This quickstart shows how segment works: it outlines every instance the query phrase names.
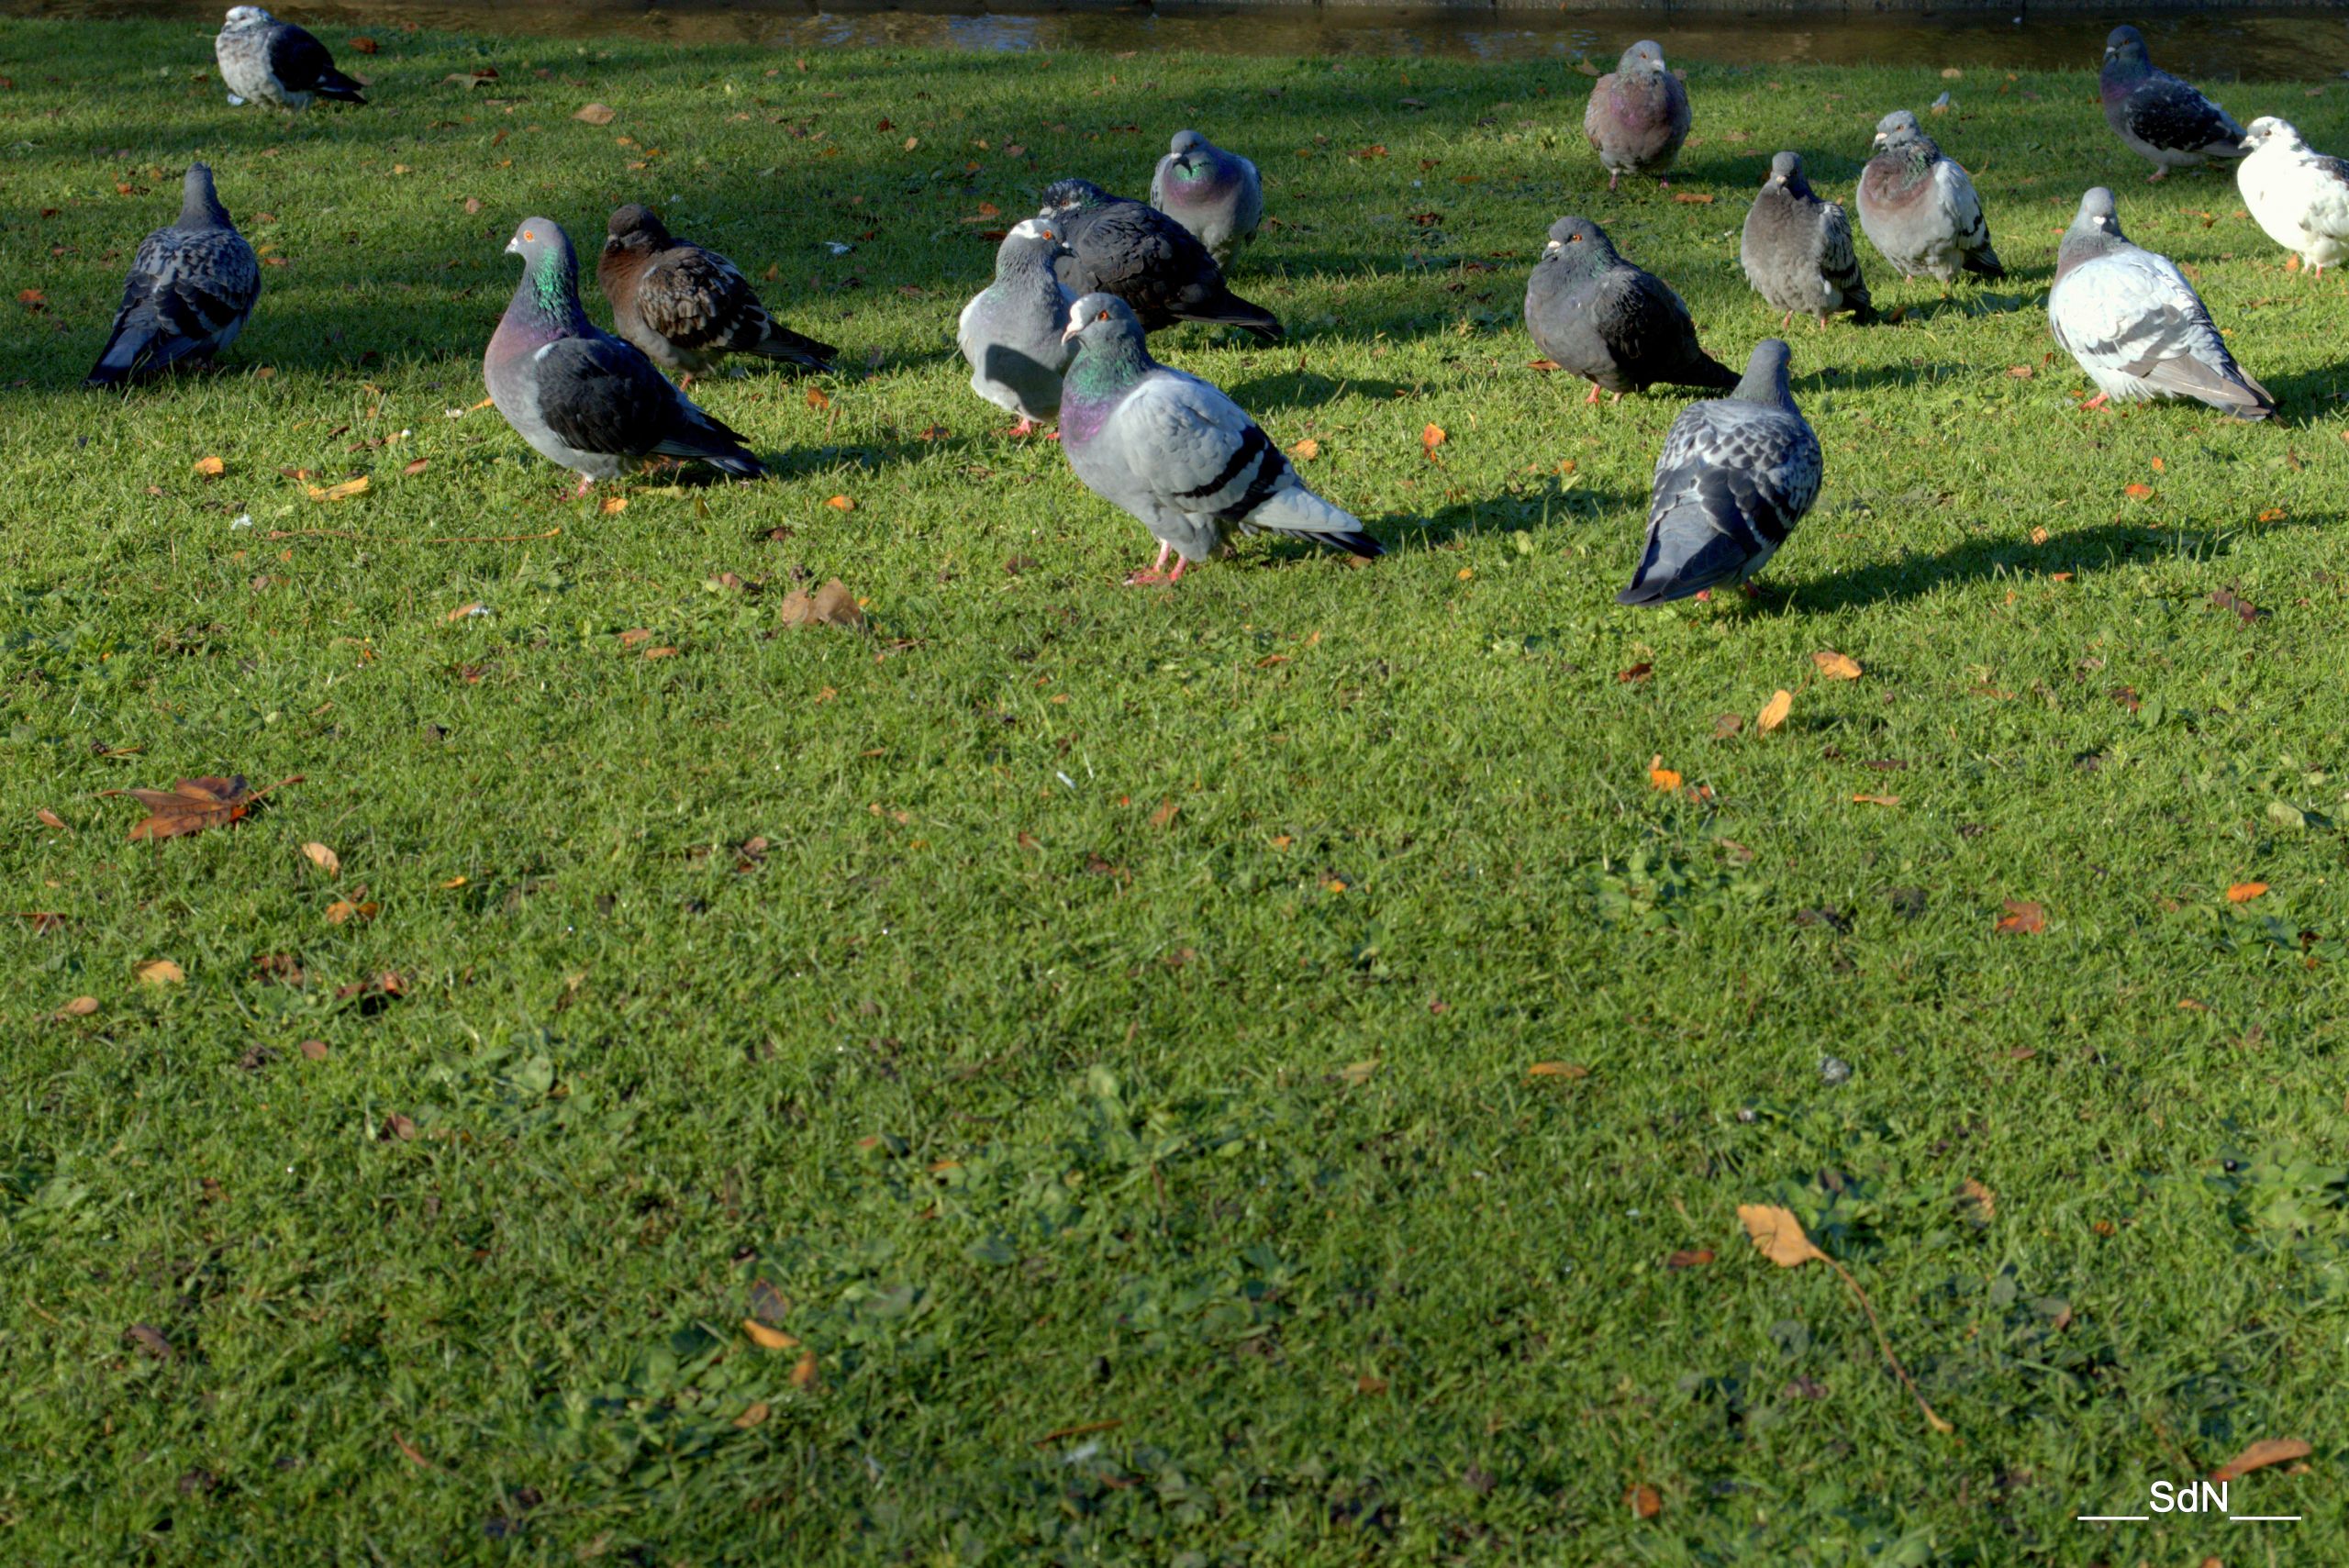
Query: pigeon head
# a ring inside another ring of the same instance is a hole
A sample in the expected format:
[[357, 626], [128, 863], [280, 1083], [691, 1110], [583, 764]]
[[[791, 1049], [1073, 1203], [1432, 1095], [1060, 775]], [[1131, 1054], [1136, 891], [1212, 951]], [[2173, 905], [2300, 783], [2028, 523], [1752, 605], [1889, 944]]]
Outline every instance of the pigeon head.
[[1069, 212], [1085, 212], [1110, 201], [1109, 193], [1092, 182], [1079, 178], [1059, 180], [1045, 189], [1040, 217], [1052, 217]]
[[1203, 134], [1192, 129], [1186, 129], [1176, 132], [1170, 140], [1169, 153], [1178, 158], [1210, 150], [1210, 143]]
[[505, 250], [524, 260], [523, 274], [510, 309], [526, 304], [544, 318], [568, 323], [584, 317], [577, 297], [577, 264], [574, 250], [562, 228], [545, 217], [529, 217], [518, 226]]
[[1800, 156], [1792, 150], [1781, 150], [1773, 156], [1768, 175], [1764, 183], [1764, 188], [1782, 188], [1796, 195], [1808, 195], [1811, 193], [1804, 178]]
[[1893, 148], [1927, 139], [1914, 114], [1904, 109], [1887, 114], [1877, 124], [1873, 145], [1878, 148]]
[[267, 10], [254, 6], [237, 6], [227, 10], [225, 18], [227, 26], [231, 28], [273, 25], [276, 20]]
[[2142, 74], [2151, 70], [2150, 61], [2143, 36], [2135, 27], [2123, 25], [2115, 28], [2108, 37], [2103, 58], [2108, 66], [2118, 65], [2128, 74]]
[[2303, 145], [2302, 138], [2294, 126], [2277, 117], [2260, 117], [2248, 126], [2243, 146], [2247, 152], [2272, 144], [2288, 150], [2298, 149]]
[[2113, 193], [2106, 187], [2094, 187], [2084, 194], [2075, 218], [2058, 245], [2057, 280], [2076, 266], [2129, 242], [2119, 223]]
[[1587, 218], [1571, 215], [1560, 218], [1549, 228], [1542, 261], [1562, 267], [1568, 276], [1578, 277], [1595, 274], [1616, 263], [1620, 259], [1603, 229]]
[[1664, 60], [1660, 46], [1653, 40], [1641, 40], [1624, 50], [1618, 62], [1618, 72], [1622, 73], [1661, 73], [1664, 69]]
[[629, 204], [614, 210], [607, 222], [607, 237], [603, 247], [605, 254], [617, 256], [626, 251], [646, 256], [668, 249], [673, 239], [656, 214], [641, 204]]
[[1040, 258], [1048, 265], [1053, 259], [1072, 253], [1060, 229], [1051, 219], [1032, 217], [1019, 221], [1008, 231], [998, 250], [997, 272], [1000, 277], [1014, 263], [1030, 257]]
[[212, 172], [208, 165], [199, 162], [191, 163], [184, 176], [183, 206], [177, 226], [184, 229], [225, 228], [232, 227], [228, 215], [218, 201]]
[[1752, 352], [1746, 370], [1732, 395], [1735, 400], [1788, 406], [1792, 406], [1788, 389], [1789, 345], [1778, 339], [1761, 339]]
[[1063, 341], [1074, 341], [1084, 349], [1097, 351], [1130, 343], [1139, 346], [1143, 339], [1142, 326], [1130, 306], [1116, 295], [1097, 292], [1079, 297], [1070, 307], [1070, 321], [1063, 335]]

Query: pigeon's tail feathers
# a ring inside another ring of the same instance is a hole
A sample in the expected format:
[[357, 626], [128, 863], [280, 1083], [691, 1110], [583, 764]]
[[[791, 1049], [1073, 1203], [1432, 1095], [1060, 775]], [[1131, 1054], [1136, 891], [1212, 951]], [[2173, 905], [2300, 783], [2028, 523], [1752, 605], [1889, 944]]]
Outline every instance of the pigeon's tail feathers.
[[1383, 547], [1366, 532], [1361, 521], [1305, 486], [1283, 462], [1278, 473], [1283, 481], [1260, 495], [1246, 495], [1225, 518], [1247, 531], [1271, 532], [1300, 538], [1353, 554], [1373, 558], [1383, 553]]
[[765, 358], [783, 360], [824, 372], [830, 372], [841, 350], [799, 334], [777, 323], [770, 321], [763, 339], [748, 346], [750, 351]]
[[362, 84], [338, 70], [328, 68], [320, 72], [312, 89], [318, 96], [363, 106], [367, 103], [362, 95]]
[[1993, 249], [1986, 245], [1977, 250], [1966, 252], [1963, 258], [1964, 270], [1987, 279], [2000, 279], [2005, 277], [2006, 270]]
[[85, 378], [84, 384], [93, 387], [111, 386], [138, 373], [153, 355], [158, 331], [154, 322], [126, 321], [119, 323], [96, 363]]
[[1680, 384], [1721, 391], [1732, 391], [1742, 383], [1740, 374], [1709, 355], [1700, 353], [1698, 361], [1689, 367], [1686, 379]]
[[1844, 292], [1844, 308], [1849, 310], [1855, 324], [1865, 325], [1874, 323], [1878, 317], [1865, 284], [1854, 281]]
[[1667, 515], [1651, 528], [1647, 547], [1631, 584], [1618, 594], [1618, 604], [1642, 606], [1671, 602], [1746, 579], [1759, 564], [1731, 535], [1720, 531], [1703, 516], [1685, 519]]
[[769, 470], [749, 448], [745, 437], [697, 406], [680, 398], [682, 417], [672, 433], [651, 450], [661, 455], [698, 459], [732, 476], [747, 479], [766, 478]]
[[1178, 303], [1171, 312], [1181, 319], [1241, 328], [1266, 342], [1279, 342], [1285, 335], [1282, 324], [1270, 310], [1241, 298], [1219, 284], [1211, 291], [1201, 291], [1198, 297]]
[[2216, 366], [2198, 357], [2182, 356], [2163, 362], [2147, 379], [2154, 385], [2196, 399], [2220, 412], [2245, 421], [2262, 420], [2277, 412], [2278, 405], [2271, 393], [2237, 365]]

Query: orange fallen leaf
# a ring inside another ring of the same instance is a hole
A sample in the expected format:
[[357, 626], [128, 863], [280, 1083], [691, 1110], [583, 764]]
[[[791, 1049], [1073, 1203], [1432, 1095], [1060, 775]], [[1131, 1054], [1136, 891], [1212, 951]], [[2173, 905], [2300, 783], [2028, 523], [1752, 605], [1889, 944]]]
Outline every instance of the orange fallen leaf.
[[1634, 1485], [1626, 1490], [1623, 1499], [1625, 1505], [1638, 1519], [1654, 1518], [1661, 1512], [1662, 1503], [1660, 1496], [1653, 1487], [1643, 1485]]
[[473, 601], [444, 615], [444, 621], [452, 623], [486, 612], [486, 606], [479, 601]]
[[730, 1424], [738, 1429], [751, 1429], [763, 1423], [770, 1416], [770, 1407], [765, 1401], [756, 1401], [750, 1406]]
[[1528, 1078], [1558, 1077], [1572, 1080], [1580, 1080], [1588, 1076], [1590, 1070], [1583, 1064], [1560, 1061], [1544, 1061], [1531, 1064], [1527, 1070]]
[[1659, 754], [1652, 758], [1648, 771], [1652, 787], [1662, 792], [1676, 791], [1683, 783], [1682, 775], [1676, 772], [1661, 766], [1662, 758]]
[[1760, 733], [1771, 733], [1783, 725], [1790, 713], [1793, 699], [1789, 692], [1782, 689], [1776, 691], [1757, 715], [1756, 727]]
[[2008, 367], [2007, 373], [2009, 376], [2018, 379], [2030, 379], [2035, 375], [2035, 368], [2028, 364], [2018, 364]]
[[2045, 919], [2043, 907], [2040, 903], [2008, 900], [2005, 904], [2005, 914], [1997, 921], [1995, 929], [1998, 934], [2035, 934], [2044, 930]]
[[176, 984], [184, 983], [185, 978], [184, 971], [175, 962], [165, 959], [158, 959], [140, 963], [134, 968], [134, 974], [140, 984], [150, 985]]
[[646, 650], [643, 656], [646, 660], [655, 660], [679, 656], [680, 650], [676, 647], [665, 645]]
[[1995, 1193], [1980, 1181], [1967, 1178], [1960, 1184], [1957, 1199], [1962, 1207], [1970, 1207], [1973, 1211], [1971, 1218], [1985, 1222], [1995, 1217], [1997, 1205]]
[[1898, 807], [1900, 803], [1900, 796], [1887, 795], [1856, 794], [1851, 797], [1854, 804], [1868, 804], [1887, 807]]
[[2031, 543], [2035, 546], [2044, 545], [2051, 536], [2049, 530], [2043, 526], [2032, 528], [2029, 537]]
[[405, 476], [414, 476], [426, 471], [429, 466], [429, 459], [418, 458], [404, 465], [402, 472]]
[[810, 385], [806, 389], [805, 399], [807, 407], [813, 410], [822, 411], [829, 407], [830, 402], [829, 395], [819, 387]]
[[168, 839], [237, 821], [248, 814], [253, 802], [273, 790], [301, 781], [301, 775], [293, 776], [257, 791], [250, 790], [242, 775], [228, 778], [210, 777], [177, 780], [172, 791], [139, 789], [101, 791], [106, 796], [128, 795], [146, 806], [150, 815], [133, 826], [128, 834], [130, 840]]
[[828, 581], [811, 595], [805, 590], [796, 590], [783, 600], [780, 619], [787, 627], [818, 624], [828, 624], [852, 629], [864, 625], [863, 610], [838, 578]]
[[1809, 1240], [1794, 1213], [1781, 1207], [1767, 1205], [1740, 1205], [1737, 1208], [1738, 1218], [1753, 1244], [1772, 1263], [1783, 1268], [1795, 1267], [1812, 1261], [1826, 1261], [1825, 1255]]
[[100, 1006], [95, 996], [83, 995], [72, 999], [63, 1006], [54, 1017], [61, 1019], [87, 1017], [95, 1013]]
[[652, 634], [649, 629], [638, 628], [626, 629], [618, 634], [619, 642], [624, 649], [633, 648], [651, 639]]
[[1670, 1269], [1686, 1269], [1709, 1265], [1716, 1260], [1716, 1253], [1709, 1248], [1676, 1250], [1666, 1257], [1665, 1266]]
[[2124, 494], [2132, 499], [2143, 499], [2151, 497], [2154, 493], [2152, 487], [2141, 483], [2132, 483], [2124, 487]]
[[843, 494], [831, 496], [824, 504], [829, 507], [845, 512], [855, 510], [856, 503], [852, 498]]
[[198, 475], [208, 479], [217, 478], [225, 473], [225, 461], [217, 455], [207, 455], [196, 461], [193, 466], [193, 472]]
[[753, 1318], [744, 1318], [741, 1325], [744, 1331], [755, 1343], [767, 1350], [779, 1351], [800, 1347], [800, 1341], [793, 1336]]
[[2211, 1473], [2211, 1480], [2221, 1483], [2231, 1482], [2254, 1470], [2308, 1457], [2312, 1452], [2311, 1444], [2299, 1439], [2268, 1439], [2254, 1441]]
[[795, 1388], [805, 1389], [815, 1382], [818, 1371], [817, 1358], [811, 1350], [802, 1353], [789, 1375], [790, 1385]]
[[607, 516], [616, 515], [625, 511], [629, 504], [628, 497], [618, 495], [607, 495], [600, 500], [598, 509], [600, 514]]
[[317, 502], [336, 502], [366, 493], [370, 486], [369, 478], [363, 476], [325, 487], [306, 486], [309, 499]]
[[1837, 651], [1822, 650], [1815, 651], [1811, 656], [1815, 664], [1825, 678], [1831, 680], [1857, 680], [1863, 673], [1862, 666], [1849, 656]]
[[1678, 203], [1689, 205], [1712, 205], [1716, 198], [1712, 194], [1675, 191], [1673, 199]]
[[49, 828], [63, 830], [68, 828], [68, 825], [61, 817], [52, 811], [46, 808], [41, 808], [36, 811], [37, 819]]
[[1448, 434], [1442, 427], [1430, 422], [1423, 428], [1421, 439], [1424, 453], [1432, 461], [1436, 449], [1448, 440]]
[[340, 868], [339, 858], [334, 851], [320, 842], [304, 842], [301, 848], [304, 854], [330, 877], [339, 876]]
[[1289, 455], [1299, 461], [1309, 461], [1319, 456], [1321, 450], [1319, 441], [1308, 436], [1299, 440], [1288, 449]]
[[573, 117], [578, 121], [594, 126], [609, 125], [616, 117], [616, 111], [608, 106], [599, 103], [590, 103], [576, 112]]
[[2158, 455], [2150, 459], [2150, 466], [2157, 474], [2165, 472], [2165, 460]]
[[2264, 524], [2286, 520], [2288, 515], [2282, 507], [2265, 509], [2258, 514], [2257, 521]]
[[2259, 898], [2269, 891], [2269, 884], [2260, 881], [2250, 881], [2232, 885], [2226, 889], [2225, 897], [2231, 903], [2241, 904]]
[[362, 922], [373, 919], [379, 910], [379, 905], [374, 899], [355, 903], [349, 900], [338, 899], [329, 904], [325, 914], [330, 923], [340, 925], [347, 923], [355, 918]]
[[1150, 818], [1150, 825], [1154, 828], [1163, 828], [1172, 823], [1181, 809], [1180, 803], [1169, 797], [1163, 798]]

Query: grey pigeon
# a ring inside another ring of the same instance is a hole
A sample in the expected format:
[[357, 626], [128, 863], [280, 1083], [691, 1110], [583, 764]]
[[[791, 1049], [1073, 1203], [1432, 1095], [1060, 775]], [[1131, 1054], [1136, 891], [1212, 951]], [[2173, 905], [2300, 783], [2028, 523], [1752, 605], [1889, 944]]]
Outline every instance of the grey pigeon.
[[1831, 313], [1849, 310], [1859, 324], [1873, 321], [1875, 314], [1854, 250], [1849, 224], [1842, 206], [1819, 199], [1806, 183], [1798, 154], [1784, 150], [1774, 155], [1769, 172], [1743, 223], [1740, 260], [1750, 284], [1772, 307], [1786, 312], [1782, 328], [1797, 312], [1814, 315], [1822, 326]]
[[639, 349], [597, 328], [587, 317], [577, 294], [577, 261], [566, 234], [548, 218], [525, 218], [505, 249], [524, 258], [524, 272], [484, 356], [484, 379], [492, 399], [509, 425], [543, 456], [582, 474], [579, 495], [596, 479], [616, 477], [638, 460], [654, 455], [699, 459], [738, 478], [762, 478], [767, 472], [738, 434], [686, 399]]
[[1524, 320], [1538, 349], [1563, 370], [1591, 380], [1590, 403], [1602, 392], [1640, 392], [1655, 383], [1723, 390], [1737, 386], [1738, 375], [1703, 351], [1687, 306], [1663, 281], [1621, 258], [1602, 228], [1586, 218], [1568, 215], [1552, 225], [1542, 257], [1533, 270], [1524, 302]]
[[597, 265], [597, 280], [613, 310], [618, 333], [667, 370], [684, 373], [684, 383], [710, 371], [729, 352], [744, 352], [829, 372], [839, 350], [796, 333], [774, 321], [740, 270], [722, 255], [672, 236], [653, 212], [632, 203], [614, 210]]
[[1617, 595], [1622, 605], [1652, 605], [1708, 593], [1715, 588], [1746, 582], [1765, 565], [1811, 506], [1821, 484], [1822, 462], [1820, 442], [1788, 395], [1788, 344], [1772, 338], [1755, 346], [1743, 378], [1729, 398], [1693, 403], [1675, 418], [1656, 465], [1645, 545], [1631, 584]]
[[1055, 272], [1074, 295], [1107, 292], [1126, 301], [1149, 331], [1184, 320], [1235, 325], [1272, 342], [1282, 338], [1282, 326], [1271, 312], [1232, 295], [1224, 284], [1219, 266], [1199, 240], [1173, 217], [1141, 203], [1113, 195], [1087, 180], [1065, 178], [1047, 188], [1041, 216], [1052, 222], [1072, 251], [1056, 263]]
[[2109, 35], [2100, 72], [2100, 95], [2109, 125], [2131, 149], [2157, 166], [2149, 182], [2161, 180], [2171, 169], [2202, 165], [2212, 158], [2233, 159], [2245, 156], [2244, 131], [2226, 112], [2185, 81], [2152, 67], [2142, 34], [2132, 26], [2120, 26]]
[[1685, 85], [1666, 69], [1659, 44], [1642, 39], [1622, 52], [1616, 71], [1597, 79], [1587, 102], [1584, 118], [1586, 135], [1609, 176], [1609, 190], [1615, 191], [1620, 175], [1651, 173], [1660, 177], [1670, 168], [1687, 136], [1692, 120]]
[[1197, 130], [1185, 129], [1172, 137], [1169, 153], [1158, 162], [1151, 185], [1150, 206], [1172, 217], [1201, 241], [1220, 267], [1228, 267], [1236, 250], [1255, 239], [1264, 207], [1258, 168], [1250, 160], [1218, 148]]
[[1876, 127], [1873, 153], [1856, 186], [1856, 205], [1862, 228], [1875, 246], [1905, 279], [1923, 275], [1947, 284], [1963, 270], [1991, 279], [2004, 277], [1977, 195], [1965, 169], [1944, 155], [1909, 111], [1900, 110], [1886, 115]]
[[2056, 275], [2047, 304], [2051, 331], [2100, 390], [2085, 407], [2101, 406], [2109, 401], [2189, 396], [2238, 419], [2258, 420], [2275, 412], [2277, 404], [2266, 388], [2237, 367], [2194, 289], [2171, 261], [2131, 243], [2120, 228], [2112, 192], [2099, 186], [2087, 192], [2059, 249]]
[[1064, 379], [1061, 407], [1063, 444], [1076, 474], [1093, 492], [1141, 519], [1161, 546], [1155, 563], [1128, 578], [1129, 584], [1178, 582], [1188, 565], [1207, 558], [1232, 533], [1274, 532], [1365, 556], [1380, 555], [1381, 548], [1353, 517], [1307, 488], [1281, 451], [1229, 396], [1205, 381], [1158, 363], [1148, 353], [1139, 318], [1125, 302], [1108, 293], [1092, 293], [1075, 301], [1066, 335], [1079, 346]]
[[998, 248], [994, 282], [968, 302], [958, 322], [958, 344], [973, 373], [971, 386], [980, 396], [1019, 417], [1010, 434], [1024, 437], [1059, 414], [1063, 373], [1075, 350], [1065, 335], [1073, 297], [1054, 274], [1052, 263], [1067, 250], [1046, 219], [1028, 218], [1014, 226]]
[[2349, 161], [2311, 150], [2290, 123], [2265, 116], [2247, 128], [2246, 143], [2252, 150], [2237, 169], [2238, 184], [2250, 215], [2275, 241], [2298, 254], [2312, 276], [2321, 276], [2324, 268], [2349, 261]]
[[327, 50], [305, 28], [275, 19], [265, 8], [239, 5], [226, 12], [226, 25], [215, 39], [217, 60], [232, 104], [264, 103], [296, 113], [319, 97], [364, 106], [361, 83], [336, 69]]
[[217, 200], [210, 168], [200, 162], [190, 165], [184, 180], [183, 207], [174, 224], [149, 234], [138, 248], [106, 346], [84, 384], [102, 387], [184, 361], [208, 361], [230, 345], [244, 327], [261, 291], [261, 269], [255, 255]]

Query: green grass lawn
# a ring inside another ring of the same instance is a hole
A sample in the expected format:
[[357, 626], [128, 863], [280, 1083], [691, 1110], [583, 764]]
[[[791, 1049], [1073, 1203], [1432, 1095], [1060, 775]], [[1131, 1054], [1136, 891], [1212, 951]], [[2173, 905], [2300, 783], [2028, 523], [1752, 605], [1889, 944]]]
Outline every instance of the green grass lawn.
[[[10, 1563], [2044, 1563], [2341, 1562], [2349, 1553], [2336, 1455], [2349, 1405], [2349, 998], [2345, 283], [2288, 273], [2222, 174], [2144, 184], [2079, 74], [1692, 70], [1698, 130], [1673, 188], [1605, 193], [1569, 71], [1460, 62], [705, 50], [384, 33], [373, 57], [325, 35], [378, 102], [298, 122], [226, 105], [201, 27], [0, 21], [1, 576], [0, 872], [0, 1558]], [[968, 390], [951, 330], [1002, 228], [1063, 172], [1140, 193], [1169, 131], [1192, 124], [1261, 161], [1276, 220], [1233, 276], [1293, 328], [1277, 350], [1185, 328], [1155, 349], [1227, 389], [1391, 550], [1370, 567], [1258, 541], [1163, 592], [1119, 586], [1151, 541]], [[1621, 610], [1672, 395], [1583, 407], [1582, 384], [1529, 370], [1521, 284], [1552, 218], [1578, 209], [1679, 290], [1725, 361], [1776, 328], [1735, 262], [1745, 197], [1781, 145], [1845, 200], [1878, 116], [1948, 92], [1930, 128], [1976, 176], [2010, 280], [1945, 302], [1862, 252], [1890, 327], [1795, 328], [1797, 393], [1827, 452], [1825, 492], [1750, 603]], [[478, 360], [516, 275], [506, 236], [541, 213], [592, 247], [611, 206], [638, 198], [742, 263], [794, 327], [848, 347], [839, 376], [714, 378], [696, 394], [777, 466], [756, 486], [652, 475], [583, 503], [485, 407]], [[2131, 235], [2182, 262], [2285, 417], [2253, 428], [2186, 405], [2089, 413], [2041, 312], [2057, 235], [2091, 183], [2113, 184]], [[199, 155], [272, 267], [224, 374], [84, 394], [130, 254]], [[2277, 1437], [2317, 1451], [2236, 1483], [2231, 1506], [2303, 1523], [2081, 1525]], [[226, 773], [292, 784], [236, 826], [149, 846], [122, 789]], [[1949, 1436], [1932, 1432], [1831, 1272], [1772, 1268], [1738, 1228], [1740, 1203], [1785, 1204], [1862, 1288]], [[2225, 104], [2349, 148], [2349, 85], [2229, 85]], [[785, 596], [838, 576], [866, 604], [866, 630], [784, 627]]]

